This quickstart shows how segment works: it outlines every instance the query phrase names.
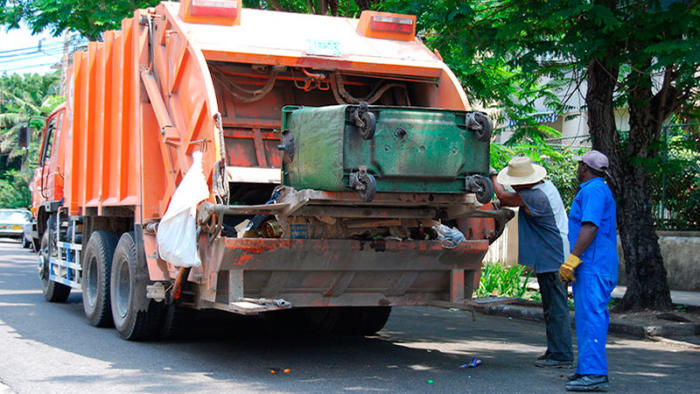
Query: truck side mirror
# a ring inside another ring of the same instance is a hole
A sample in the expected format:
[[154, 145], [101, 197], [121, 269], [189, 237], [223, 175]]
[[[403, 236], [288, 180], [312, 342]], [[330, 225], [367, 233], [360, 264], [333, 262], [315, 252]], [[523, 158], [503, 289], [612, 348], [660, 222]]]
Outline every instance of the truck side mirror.
[[25, 149], [29, 148], [29, 147], [31, 140], [31, 131], [29, 127], [27, 126], [20, 126], [18, 129], [18, 139], [19, 143], [18, 144], [20, 148], [25, 148]]

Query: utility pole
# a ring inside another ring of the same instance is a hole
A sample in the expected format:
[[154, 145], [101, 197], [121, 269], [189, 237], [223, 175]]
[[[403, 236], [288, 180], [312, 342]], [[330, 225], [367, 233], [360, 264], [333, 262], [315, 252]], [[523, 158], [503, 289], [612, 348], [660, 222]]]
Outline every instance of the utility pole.
[[63, 54], [61, 70], [61, 74], [60, 89], [59, 91], [61, 96], [65, 96], [67, 85], [68, 59], [69, 54], [70, 38], [70, 31], [66, 28], [63, 34], [64, 41], [63, 50]]

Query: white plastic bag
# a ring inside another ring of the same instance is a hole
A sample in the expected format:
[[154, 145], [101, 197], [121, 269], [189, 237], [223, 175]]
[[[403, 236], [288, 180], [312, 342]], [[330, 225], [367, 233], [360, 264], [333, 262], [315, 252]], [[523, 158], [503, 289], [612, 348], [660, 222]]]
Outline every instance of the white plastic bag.
[[466, 241], [466, 239], [462, 232], [455, 228], [451, 228], [445, 225], [441, 224], [437, 226], [432, 227], [436, 230], [438, 238], [441, 242], [442, 247], [448, 249], [453, 249], [457, 247], [459, 243]]
[[196, 216], [196, 204], [209, 197], [209, 190], [203, 174], [201, 152], [194, 152], [192, 165], [176, 189], [165, 214], [161, 220], [156, 234], [159, 256], [174, 266], [187, 267], [202, 265], [197, 251]]

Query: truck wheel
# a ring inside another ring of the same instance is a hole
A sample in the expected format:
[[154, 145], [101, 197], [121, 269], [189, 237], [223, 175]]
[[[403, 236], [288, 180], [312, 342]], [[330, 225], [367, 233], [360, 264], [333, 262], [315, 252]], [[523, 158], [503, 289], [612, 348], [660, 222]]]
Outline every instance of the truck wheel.
[[46, 230], [42, 238], [39, 254], [39, 271], [42, 287], [42, 292], [46, 300], [50, 302], [62, 303], [66, 301], [71, 291], [71, 287], [49, 280], [49, 257], [54, 254], [55, 248], [49, 248], [49, 230]]
[[22, 242], [22, 247], [26, 249], [26, 248], [30, 248], [30, 243], [23, 235]]
[[113, 325], [110, 301], [110, 279], [113, 255], [118, 239], [115, 233], [107, 231], [95, 231], [91, 235], [87, 245], [84, 257], [81, 282], [83, 295], [83, 305], [85, 314], [91, 325], [99, 327], [109, 327]]
[[381, 330], [386, 323], [391, 312], [391, 307], [346, 307], [341, 310], [341, 316], [336, 323], [334, 333], [338, 335], [355, 336], [363, 336], [372, 335]]
[[312, 331], [317, 334], [323, 335], [360, 336], [373, 335], [384, 327], [387, 321], [391, 311], [391, 307], [324, 307], [322, 308], [308, 308], [304, 310], [304, 315]]
[[146, 286], [150, 284], [148, 271], [145, 264], [140, 264], [137, 253], [145, 253], [141, 251], [137, 251], [133, 232], [122, 234], [116, 247], [112, 263], [110, 290], [112, 315], [115, 327], [122, 338], [133, 341], [150, 339], [157, 335], [162, 322], [162, 316], [163, 304], [146, 298]]
[[360, 315], [361, 317], [360, 321], [362, 322], [361, 326], [360, 335], [373, 335], [382, 329], [388, 320], [392, 308], [380, 306], [381, 307], [363, 307]]
[[304, 320], [310, 331], [315, 334], [323, 336], [335, 333], [338, 322], [341, 321], [342, 307], [314, 307], [312, 308], [305, 308], [300, 311]]

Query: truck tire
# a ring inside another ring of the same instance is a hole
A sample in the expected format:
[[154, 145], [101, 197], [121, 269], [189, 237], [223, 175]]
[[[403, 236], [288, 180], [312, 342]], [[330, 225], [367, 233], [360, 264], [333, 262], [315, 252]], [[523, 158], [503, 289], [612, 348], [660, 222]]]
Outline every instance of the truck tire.
[[82, 287], [84, 312], [91, 325], [99, 327], [111, 327], [113, 324], [110, 299], [110, 279], [113, 256], [118, 239], [115, 233], [107, 231], [95, 231], [90, 236], [83, 259], [83, 265], [81, 283]]
[[[115, 327], [122, 338], [133, 341], [146, 340], [153, 338], [158, 334], [162, 321], [163, 304], [146, 298], [146, 286], [150, 284], [148, 269], [144, 263], [139, 263], [138, 254], [144, 251], [137, 251], [133, 231], [122, 235], [117, 244], [112, 262], [110, 289], [112, 315]], [[145, 257], [141, 261], [145, 263]]]
[[360, 336], [365, 336], [374, 334], [383, 328], [387, 321], [391, 311], [391, 307], [325, 307], [321, 308], [304, 308], [304, 315], [309, 326], [312, 332], [321, 335]]
[[49, 258], [51, 254], [49, 246], [49, 230], [46, 230], [42, 238], [40, 250], [40, 256], [39, 273], [42, 286], [42, 292], [45, 298], [49, 302], [62, 303], [66, 301], [71, 291], [71, 287], [49, 280]]
[[342, 308], [340, 319], [337, 321], [334, 333], [338, 335], [353, 336], [365, 336], [374, 335], [383, 328], [387, 321], [391, 312], [391, 307], [380, 307], [350, 307]]

